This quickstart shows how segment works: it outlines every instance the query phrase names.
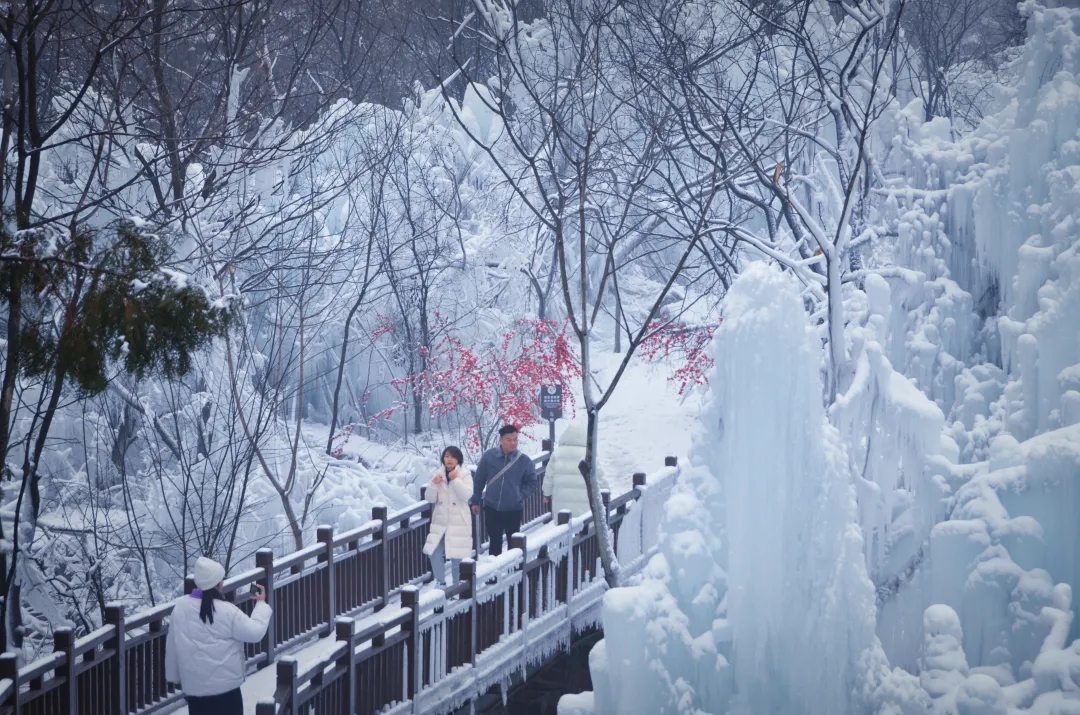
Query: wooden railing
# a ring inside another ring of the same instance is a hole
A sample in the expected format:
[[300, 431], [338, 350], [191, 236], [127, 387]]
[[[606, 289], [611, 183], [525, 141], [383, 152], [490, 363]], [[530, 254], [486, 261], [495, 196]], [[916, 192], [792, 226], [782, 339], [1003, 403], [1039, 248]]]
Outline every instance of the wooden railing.
[[[247, 648], [248, 666], [261, 668], [277, 662], [278, 687], [273, 700], [260, 706], [261, 713], [308, 713], [313, 705], [321, 713], [375, 713], [389, 703], [407, 701], [460, 666], [473, 665], [495, 644], [523, 627], [523, 623], [552, 613], [597, 579], [597, 535], [590, 515], [571, 522], [564, 513], [553, 524], [538, 489], [526, 503], [523, 521], [546, 540], [536, 551], [526, 547], [526, 536], [516, 534], [509, 550], [479, 571], [471, 560], [462, 563], [462, 581], [444, 591], [453, 600], [428, 611], [419, 599], [419, 586], [432, 578], [429, 561], [422, 551], [430, 523], [431, 505], [424, 501], [392, 514], [384, 507], [373, 507], [371, 523], [338, 535], [329, 527], [318, 527], [316, 544], [277, 559], [270, 550], [257, 551], [254, 568], [225, 581], [224, 597], [249, 613], [254, 605], [248, 590], [253, 582], [263, 585], [274, 612], [265, 639]], [[60, 628], [54, 632], [54, 653], [20, 668], [13, 653], [0, 654], [0, 715], [147, 715], [173, 708], [183, 695], [165, 680], [164, 657], [170, 603], [126, 617], [122, 605], [107, 606], [102, 628], [77, 639], [72, 629]], [[297, 661], [280, 654], [305, 642], [335, 632], [339, 645], [317, 665], [300, 672]], [[645, 475], [635, 474], [633, 490], [608, 503], [610, 527], [617, 533], [630, 503], [639, 498]], [[547, 450], [534, 460], [541, 481], [548, 457]], [[548, 555], [562, 538], [558, 559]], [[195, 587], [190, 578], [184, 583], [187, 594]], [[517, 614], [510, 621], [500, 618], [503, 613]]]
[[[485, 692], [491, 685], [504, 681], [508, 672], [543, 659], [556, 643], [568, 643], [577, 617], [598, 606], [607, 587], [600, 566], [597, 532], [591, 514], [572, 520], [566, 511], [530, 534], [514, 534], [507, 553], [480, 565], [468, 559], [461, 564], [461, 582], [445, 589], [423, 593], [411, 585], [402, 589], [400, 606], [376, 617], [336, 619], [336, 646], [322, 658], [303, 666], [291, 656], [278, 659], [274, 695], [257, 703], [256, 715], [366, 715], [385, 712], [436, 713], [452, 710]], [[644, 491], [646, 475], [634, 474], [632, 490], [613, 500], [604, 492], [608, 524], [618, 542], [625, 519]], [[639, 511], [637, 546], [648, 537]], [[639, 567], [648, 555], [643, 552], [634, 562]], [[669, 456], [665, 465], [675, 468], [677, 461]], [[666, 475], [672, 482], [674, 469]]]

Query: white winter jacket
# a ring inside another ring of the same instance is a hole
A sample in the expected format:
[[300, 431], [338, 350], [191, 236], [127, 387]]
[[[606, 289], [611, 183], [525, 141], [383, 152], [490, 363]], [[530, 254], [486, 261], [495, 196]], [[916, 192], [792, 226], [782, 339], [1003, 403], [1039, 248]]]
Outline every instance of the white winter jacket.
[[233, 604], [222, 600], [214, 600], [214, 619], [212, 624], [202, 622], [200, 614], [201, 599], [186, 596], [178, 599], [173, 608], [166, 640], [165, 668], [167, 681], [180, 684], [185, 696], [212, 696], [232, 691], [241, 686], [245, 679], [245, 658], [244, 643], [258, 643], [265, 636], [273, 610], [264, 602], [257, 603], [250, 617]]
[[436, 485], [433, 480], [428, 485], [424, 497], [434, 505], [432, 512], [431, 523], [424, 549], [424, 553], [430, 556], [445, 537], [445, 557], [451, 559], [464, 559], [472, 557], [473, 542], [471, 513], [468, 503], [473, 491], [472, 475], [466, 467], [459, 465], [455, 470], [455, 479], [447, 481], [444, 467], [439, 469], [434, 476], [443, 476], [443, 483]]
[[[578, 467], [579, 462], [585, 458], [587, 437], [585, 425], [578, 423], [571, 423], [561, 435], [547, 465], [542, 488], [543, 496], [551, 498], [551, 512], [556, 515], [562, 510], [570, 510], [575, 518], [590, 510], [585, 482]], [[596, 472], [599, 489], [607, 488], [606, 480], [602, 470], [597, 463]]]

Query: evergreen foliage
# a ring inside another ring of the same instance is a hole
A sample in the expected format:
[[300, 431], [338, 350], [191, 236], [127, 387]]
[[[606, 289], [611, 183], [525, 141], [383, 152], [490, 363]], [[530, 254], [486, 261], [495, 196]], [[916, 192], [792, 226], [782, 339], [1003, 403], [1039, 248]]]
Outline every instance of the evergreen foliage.
[[6, 232], [1, 236], [3, 261], [0, 267], [0, 292], [9, 306], [20, 305], [22, 310], [19, 344], [19, 372], [23, 377], [68, 379], [82, 397], [98, 394], [107, 388], [114, 365], [140, 379], [155, 373], [171, 378], [185, 375], [191, 368], [193, 355], [215, 337], [223, 335], [229, 323], [229, 309], [213, 304], [199, 287], [187, 282], [184, 276], [166, 268], [171, 257], [167, 240], [128, 221], [102, 230], [80, 229], [66, 242], [57, 246], [46, 233], [20, 233], [18, 241]]

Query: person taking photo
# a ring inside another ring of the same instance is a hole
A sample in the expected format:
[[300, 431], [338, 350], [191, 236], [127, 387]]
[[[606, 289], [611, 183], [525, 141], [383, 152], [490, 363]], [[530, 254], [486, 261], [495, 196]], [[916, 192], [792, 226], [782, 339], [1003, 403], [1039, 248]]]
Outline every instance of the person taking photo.
[[244, 709], [241, 688], [246, 676], [245, 644], [261, 642], [267, 631], [273, 610], [265, 602], [265, 591], [260, 584], [251, 598], [257, 601], [250, 617], [239, 608], [223, 598], [222, 589], [226, 571], [222, 565], [206, 557], [199, 557], [194, 568], [195, 589], [190, 595], [178, 599], [173, 607], [166, 639], [165, 675], [168, 682], [179, 684], [184, 694], [190, 715], [243, 715]]

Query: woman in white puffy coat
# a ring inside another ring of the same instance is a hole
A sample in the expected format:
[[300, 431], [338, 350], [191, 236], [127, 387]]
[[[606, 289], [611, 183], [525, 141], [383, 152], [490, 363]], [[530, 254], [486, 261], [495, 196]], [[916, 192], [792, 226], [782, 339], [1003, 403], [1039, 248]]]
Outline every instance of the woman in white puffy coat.
[[250, 617], [224, 598], [221, 591], [225, 575], [224, 566], [210, 559], [201, 556], [195, 563], [194, 578], [196, 589], [192, 594], [177, 599], [171, 614], [165, 652], [165, 673], [167, 681], [179, 684], [184, 694], [190, 715], [238, 715], [244, 711], [241, 689], [246, 674], [245, 643], [256, 643], [262, 640], [268, 628], [273, 610], [265, 603], [264, 587], [258, 586], [254, 599], [256, 603]]
[[459, 448], [450, 445], [442, 453], [443, 466], [436, 472], [426, 489], [425, 497], [433, 506], [430, 527], [424, 550], [431, 560], [433, 574], [436, 584], [445, 584], [445, 560], [450, 559], [453, 584], [460, 580], [460, 563], [462, 559], [471, 558], [473, 554], [473, 534], [471, 513], [468, 502], [472, 494], [473, 484], [470, 471], [463, 465], [463, 456]]
[[[567, 427], [560, 437], [547, 465], [543, 482], [542, 492], [545, 498], [550, 500], [552, 513], [557, 515], [561, 510], [569, 510], [576, 517], [589, 512], [590, 508], [585, 481], [578, 466], [586, 454], [587, 435], [585, 425], [575, 421]], [[606, 481], [602, 470], [597, 463], [596, 472], [599, 489], [607, 488]]]

